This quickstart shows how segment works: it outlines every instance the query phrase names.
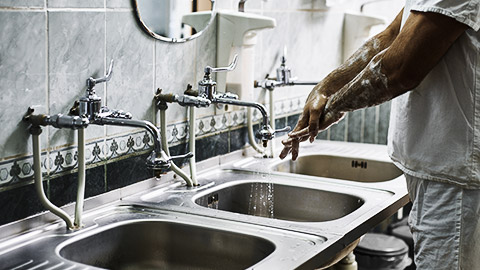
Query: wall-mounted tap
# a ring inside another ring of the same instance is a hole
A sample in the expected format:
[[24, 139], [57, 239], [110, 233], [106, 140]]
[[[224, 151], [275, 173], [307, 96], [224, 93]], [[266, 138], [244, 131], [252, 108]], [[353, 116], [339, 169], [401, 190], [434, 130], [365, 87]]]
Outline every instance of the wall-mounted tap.
[[256, 88], [260, 87], [267, 90], [273, 91], [277, 87], [289, 86], [300, 85], [315, 85], [319, 82], [309, 81], [300, 81], [295, 77], [290, 76], [292, 73], [290, 68], [286, 64], [287, 49], [284, 46], [284, 51], [281, 58], [281, 62], [280, 66], [276, 70], [276, 78], [270, 78], [268, 73], [265, 78], [265, 79], [259, 82], [257, 81], [254, 82], [254, 87]]
[[268, 141], [273, 139], [276, 133], [291, 131], [289, 126], [279, 130], [273, 130], [268, 123], [268, 116], [267, 111], [264, 105], [256, 102], [244, 101], [238, 100], [238, 96], [228, 92], [220, 94], [216, 94], [216, 82], [211, 77], [212, 73], [232, 71], [236, 66], [238, 59], [238, 55], [235, 55], [231, 64], [227, 67], [213, 68], [209, 66], [205, 67], [204, 72], [205, 73], [203, 79], [198, 84], [198, 96], [205, 98], [216, 104], [227, 104], [248, 107], [252, 107], [258, 109], [262, 115], [262, 124], [260, 130], [256, 133], [256, 138], [261, 140], [265, 148]]
[[[107, 73], [104, 77], [96, 79], [90, 77], [87, 81], [87, 86], [86, 95], [75, 102], [74, 107], [70, 109], [70, 115], [59, 114], [55, 115], [33, 114], [34, 110], [30, 107], [22, 119], [30, 125], [28, 129], [32, 137], [35, 187], [41, 203], [50, 211], [65, 221], [69, 229], [78, 229], [82, 227], [82, 218], [85, 184], [85, 141], [84, 130], [89, 124], [125, 126], [142, 128], [145, 129], [152, 135], [154, 143], [154, 149], [148, 158], [146, 163], [148, 168], [152, 169], [157, 177], [161, 174], [168, 172], [172, 167], [171, 160], [178, 159], [183, 159], [193, 157], [192, 153], [173, 157], [169, 157], [162, 149], [160, 133], [157, 127], [148, 121], [137, 120], [133, 120], [130, 113], [119, 110], [111, 110], [106, 107], [102, 107], [101, 98], [95, 94], [95, 85], [101, 83], [109, 81], [112, 75], [113, 65], [112, 59]], [[41, 169], [39, 137], [42, 131], [40, 126], [52, 126], [58, 128], [63, 128], [78, 129], [78, 177], [77, 198], [75, 206], [75, 215], [74, 220], [64, 211], [50, 202], [45, 193], [43, 187], [43, 179]]]
[[171, 161], [174, 159], [183, 159], [191, 157], [192, 153], [173, 157], [169, 157], [162, 149], [160, 133], [157, 127], [149, 121], [139, 120], [132, 119], [132, 115], [128, 112], [125, 112], [121, 110], [111, 110], [107, 107], [102, 105], [101, 97], [97, 96], [95, 92], [95, 86], [99, 83], [103, 83], [107, 82], [111, 79], [113, 72], [113, 60], [112, 60], [106, 75], [103, 77], [97, 79], [90, 77], [86, 83], [87, 87], [85, 96], [81, 98], [76, 104], [78, 108], [73, 107], [71, 111], [78, 111], [78, 114], [90, 120], [90, 124], [103, 125], [125, 126], [143, 128], [152, 135], [154, 144], [154, 149], [148, 158], [146, 164], [148, 168], [153, 170], [156, 176], [168, 172], [171, 168]]

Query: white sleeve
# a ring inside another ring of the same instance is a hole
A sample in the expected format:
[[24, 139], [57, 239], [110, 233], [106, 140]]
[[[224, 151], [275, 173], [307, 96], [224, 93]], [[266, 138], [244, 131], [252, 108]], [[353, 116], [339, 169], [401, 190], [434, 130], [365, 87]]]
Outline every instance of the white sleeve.
[[442, 14], [453, 18], [458, 21], [467, 25], [475, 31], [478, 31], [480, 28], [480, 0], [416, 0], [412, 2], [411, 10], [423, 12], [433, 12]]

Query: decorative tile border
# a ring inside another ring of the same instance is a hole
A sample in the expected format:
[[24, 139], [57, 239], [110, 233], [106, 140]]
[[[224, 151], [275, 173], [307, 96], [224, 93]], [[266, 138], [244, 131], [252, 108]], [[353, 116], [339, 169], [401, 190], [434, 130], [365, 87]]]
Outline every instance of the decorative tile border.
[[[99, 164], [103, 162], [115, 161], [116, 159], [147, 152], [151, 150], [153, 146], [152, 136], [145, 131], [139, 131], [134, 133], [111, 137], [87, 143], [85, 147], [85, 156], [87, 165]], [[246, 109], [244, 109], [196, 119], [195, 128], [196, 137], [204, 137], [239, 126], [245, 125], [247, 121], [246, 116]], [[78, 165], [78, 150], [76, 146], [69, 146], [58, 150], [53, 150], [48, 153], [43, 152], [41, 157], [42, 163], [42, 172], [45, 177], [52, 176], [56, 174], [69, 172], [76, 169]], [[6, 187], [16, 184], [27, 183], [33, 179], [33, 156], [28, 156], [0, 162], [0, 191]], [[167, 140], [170, 146], [173, 146], [185, 142], [188, 138], [188, 121], [167, 125]], [[298, 96], [298, 98], [276, 101], [275, 104], [275, 112], [277, 116], [284, 116], [288, 114], [297, 113], [304, 103], [304, 98]], [[253, 110], [253, 119], [255, 123], [261, 120], [261, 115], [257, 110]]]
[[[23, 182], [27, 182], [33, 179], [33, 156], [28, 156], [30, 157], [25, 157], [11, 160], [0, 163], [0, 187], [11, 185]], [[41, 166], [43, 174], [47, 174], [47, 153], [41, 153]]]

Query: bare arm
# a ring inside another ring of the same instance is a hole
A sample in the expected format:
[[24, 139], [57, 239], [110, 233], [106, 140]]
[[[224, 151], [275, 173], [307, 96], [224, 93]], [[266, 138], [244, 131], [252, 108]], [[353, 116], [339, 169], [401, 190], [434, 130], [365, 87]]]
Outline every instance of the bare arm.
[[303, 114], [294, 130], [295, 131], [300, 130], [308, 125], [311, 129], [312, 134], [317, 134], [319, 130], [315, 128], [318, 122], [318, 117], [323, 110], [327, 98], [339, 90], [356, 76], [370, 61], [375, 55], [389, 46], [394, 41], [400, 30], [401, 20], [403, 8], [391, 24], [383, 31], [367, 41], [351, 56], [341, 65], [329, 74], [318, 84], [313, 88], [308, 98], [304, 109]]
[[428, 13], [412, 12], [402, 32], [387, 50], [377, 55], [361, 73], [332, 97], [328, 111], [333, 113], [338, 112], [345, 112], [379, 104], [398, 96], [418, 86], [433, 67], [437, 64], [453, 43], [466, 29], [466, 25], [446, 16], [434, 13]]
[[363, 70], [373, 57], [386, 48], [390, 46], [397, 36], [400, 30], [401, 21], [403, 10], [403, 8], [391, 24], [383, 31], [368, 40], [340, 66], [327, 75], [322, 81], [313, 88], [312, 93], [318, 91], [322, 91], [325, 95], [329, 96], [335, 93], [354, 78], [357, 74]]
[[[376, 105], [402, 94], [416, 87], [444, 55], [457, 38], [466, 30], [467, 26], [449, 17], [435, 13], [412, 12], [401, 31], [389, 47], [375, 56], [370, 62], [356, 77], [330, 97], [326, 108], [321, 114], [317, 125], [320, 130], [326, 129], [343, 117], [345, 112]], [[307, 136], [312, 136], [312, 128], [306, 127], [289, 135], [293, 139], [284, 143], [286, 148], [296, 146], [291, 142], [302, 140]]]

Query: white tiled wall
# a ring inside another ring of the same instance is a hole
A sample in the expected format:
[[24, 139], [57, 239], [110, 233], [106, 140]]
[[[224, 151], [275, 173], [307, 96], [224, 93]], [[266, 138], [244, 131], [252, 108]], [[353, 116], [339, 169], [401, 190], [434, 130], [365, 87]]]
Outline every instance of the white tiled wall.
[[[110, 108], [130, 111], [135, 118], [156, 122], [156, 115], [153, 103], [153, 96], [157, 88], [162, 88], [165, 93], [182, 94], [187, 84], [196, 85], [203, 74], [203, 68], [207, 65], [215, 66], [216, 28], [211, 26], [201, 37], [187, 43], [173, 44], [156, 41], [142, 31], [137, 23], [129, 0], [47, 0], [0, 0], [0, 127], [0, 163], [31, 155], [31, 149], [27, 127], [21, 120], [28, 107], [33, 106], [37, 113], [67, 113], [75, 100], [84, 95], [86, 79], [91, 76], [98, 77], [102, 76], [111, 59], [115, 60], [113, 78], [107, 85], [97, 85], [96, 92]], [[258, 33], [259, 41], [256, 49], [255, 74], [256, 79], [262, 79], [267, 73], [274, 74], [284, 47], [288, 49], [287, 64], [300, 80], [320, 80], [340, 63], [342, 40], [343, 12], [348, 8], [357, 9], [362, 1], [344, 1], [340, 4], [327, 8], [322, 0], [247, 0], [246, 11], [273, 17], [277, 22], [277, 28]], [[379, 137], [379, 129], [388, 126], [388, 120], [379, 113], [389, 110], [385, 107], [365, 110], [348, 118], [359, 122], [350, 129], [358, 129], [362, 138], [369, 132]], [[74, 131], [47, 128], [42, 135], [42, 146], [47, 152], [60, 150], [73, 144], [76, 140]], [[90, 126], [86, 132], [87, 140], [99, 140], [137, 132], [127, 128]], [[276, 89], [277, 105], [289, 100], [304, 100], [311, 88], [307, 86], [295, 86]], [[402, 0], [391, 0], [386, 3], [370, 4], [364, 8], [369, 14], [384, 15], [391, 19], [402, 6]], [[169, 124], [185, 122], [187, 109], [172, 103], [167, 111]], [[216, 0], [219, 9], [237, 9], [237, 0]], [[355, 134], [348, 135], [348, 124], [336, 128], [341, 130], [330, 136], [347, 140]], [[224, 113], [212, 107], [198, 110], [199, 118]], [[265, 95], [261, 90], [256, 90], [256, 95]], [[371, 130], [365, 131], [367, 125], [373, 125]]]

